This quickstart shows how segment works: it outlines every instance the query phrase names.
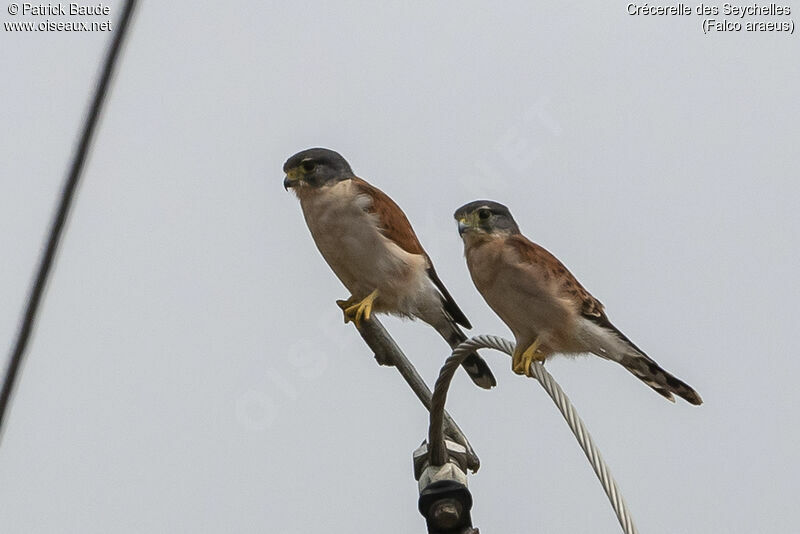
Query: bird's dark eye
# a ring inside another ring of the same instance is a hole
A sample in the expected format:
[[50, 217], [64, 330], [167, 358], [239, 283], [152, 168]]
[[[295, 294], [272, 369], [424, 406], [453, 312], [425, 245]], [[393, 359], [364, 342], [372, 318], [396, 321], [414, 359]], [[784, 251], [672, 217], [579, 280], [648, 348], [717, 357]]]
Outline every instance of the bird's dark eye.
[[490, 218], [491, 214], [490, 210], [486, 209], [481, 209], [478, 211], [478, 215], [479, 219], [484, 220], [488, 220], [486, 219]]
[[315, 169], [316, 165], [313, 161], [303, 161], [301, 164], [302, 169], [306, 172], [311, 172]]

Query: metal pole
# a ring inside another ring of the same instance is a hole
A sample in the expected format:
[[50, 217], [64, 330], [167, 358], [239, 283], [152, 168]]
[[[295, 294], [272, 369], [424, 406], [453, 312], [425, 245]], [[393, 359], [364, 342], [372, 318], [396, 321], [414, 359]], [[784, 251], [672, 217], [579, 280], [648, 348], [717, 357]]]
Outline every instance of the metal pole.
[[[395, 366], [426, 409], [430, 411], [433, 397], [431, 391], [414, 367], [378, 319], [373, 316], [370, 320], [361, 322], [361, 326], [357, 328], [361, 336], [374, 353], [376, 359], [380, 365]], [[444, 433], [466, 449], [466, 467], [476, 473], [480, 466], [480, 460], [466, 437], [457, 424], [447, 412], [442, 410], [440, 415], [442, 422], [441, 428]]]

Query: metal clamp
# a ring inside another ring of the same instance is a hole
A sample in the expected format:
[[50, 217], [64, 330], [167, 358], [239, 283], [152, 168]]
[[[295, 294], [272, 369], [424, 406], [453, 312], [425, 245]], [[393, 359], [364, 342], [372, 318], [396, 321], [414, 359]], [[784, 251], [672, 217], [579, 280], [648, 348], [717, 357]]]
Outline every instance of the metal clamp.
[[467, 449], [461, 445], [449, 440], [445, 440], [449, 460], [442, 466], [431, 465], [427, 441], [423, 443], [413, 454], [415, 479], [417, 480], [420, 494], [418, 505], [420, 513], [425, 517], [429, 534], [478, 534], [478, 529], [473, 528], [470, 511], [472, 507], [472, 497], [467, 486]]

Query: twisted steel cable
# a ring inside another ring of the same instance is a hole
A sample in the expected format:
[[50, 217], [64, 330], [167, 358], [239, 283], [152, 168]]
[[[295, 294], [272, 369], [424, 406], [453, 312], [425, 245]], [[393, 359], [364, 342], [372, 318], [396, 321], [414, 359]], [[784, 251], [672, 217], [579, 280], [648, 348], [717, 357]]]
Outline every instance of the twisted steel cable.
[[[534, 361], [531, 365], [531, 372], [555, 403], [578, 441], [609, 499], [613, 509], [625, 534], [639, 534], [627, 506], [609, 469], [592, 439], [590, 434], [567, 396], [555, 380], [540, 362]], [[448, 459], [443, 436], [443, 427], [444, 409], [449, 385], [456, 370], [467, 355], [477, 349], [490, 348], [512, 355], [515, 344], [500, 337], [489, 335], [479, 335], [465, 341], [456, 347], [445, 363], [436, 382], [431, 403], [429, 434], [428, 441], [430, 445], [431, 463], [435, 465], [443, 465]]]
[[70, 168], [58, 201], [58, 205], [48, 233], [47, 241], [39, 259], [39, 263], [9, 359], [0, 392], [0, 438], [3, 431], [9, 408], [11, 398], [36, 321], [39, 309], [60, 242], [74, 199], [76, 192], [102, 110], [124, 39], [129, 28], [136, 1], [128, 0], [124, 6], [106, 54], [101, 73], [95, 87], [95, 92], [78, 141]]

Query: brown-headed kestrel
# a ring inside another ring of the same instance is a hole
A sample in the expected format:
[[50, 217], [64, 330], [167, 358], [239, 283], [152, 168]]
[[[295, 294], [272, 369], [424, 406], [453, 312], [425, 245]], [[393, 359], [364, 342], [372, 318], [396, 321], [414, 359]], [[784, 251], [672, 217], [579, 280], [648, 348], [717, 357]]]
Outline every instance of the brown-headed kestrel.
[[455, 216], [464, 245], [466, 261], [475, 286], [489, 305], [507, 325], [515, 336], [516, 347], [511, 361], [514, 373], [530, 375], [530, 367], [533, 360], [543, 361], [555, 353], [567, 354], [590, 353], [618, 363], [661, 395], [674, 402], [674, 393], [694, 405], [702, 404], [702, 399], [695, 390], [660, 367], [609, 321], [602, 304], [587, 291], [557, 258], [521, 234], [517, 224], [506, 207], [496, 202], [481, 200], [464, 205], [456, 211]]
[[[293, 189], [300, 202], [304, 217], [319, 251], [351, 295], [346, 301], [336, 301], [344, 311], [345, 321], [353, 320], [359, 327], [362, 320], [369, 320], [372, 313], [387, 313], [409, 318], [418, 318], [433, 326], [452, 348], [467, 338], [458, 326], [472, 327], [441, 281], [403, 211], [385, 193], [355, 175], [347, 161], [339, 153], [323, 148], [313, 148], [298, 153], [288, 159], [282, 168], [286, 174], [284, 187]], [[488, 389], [496, 384], [490, 369], [481, 357], [474, 353], [464, 360], [463, 366], [477, 386]]]

